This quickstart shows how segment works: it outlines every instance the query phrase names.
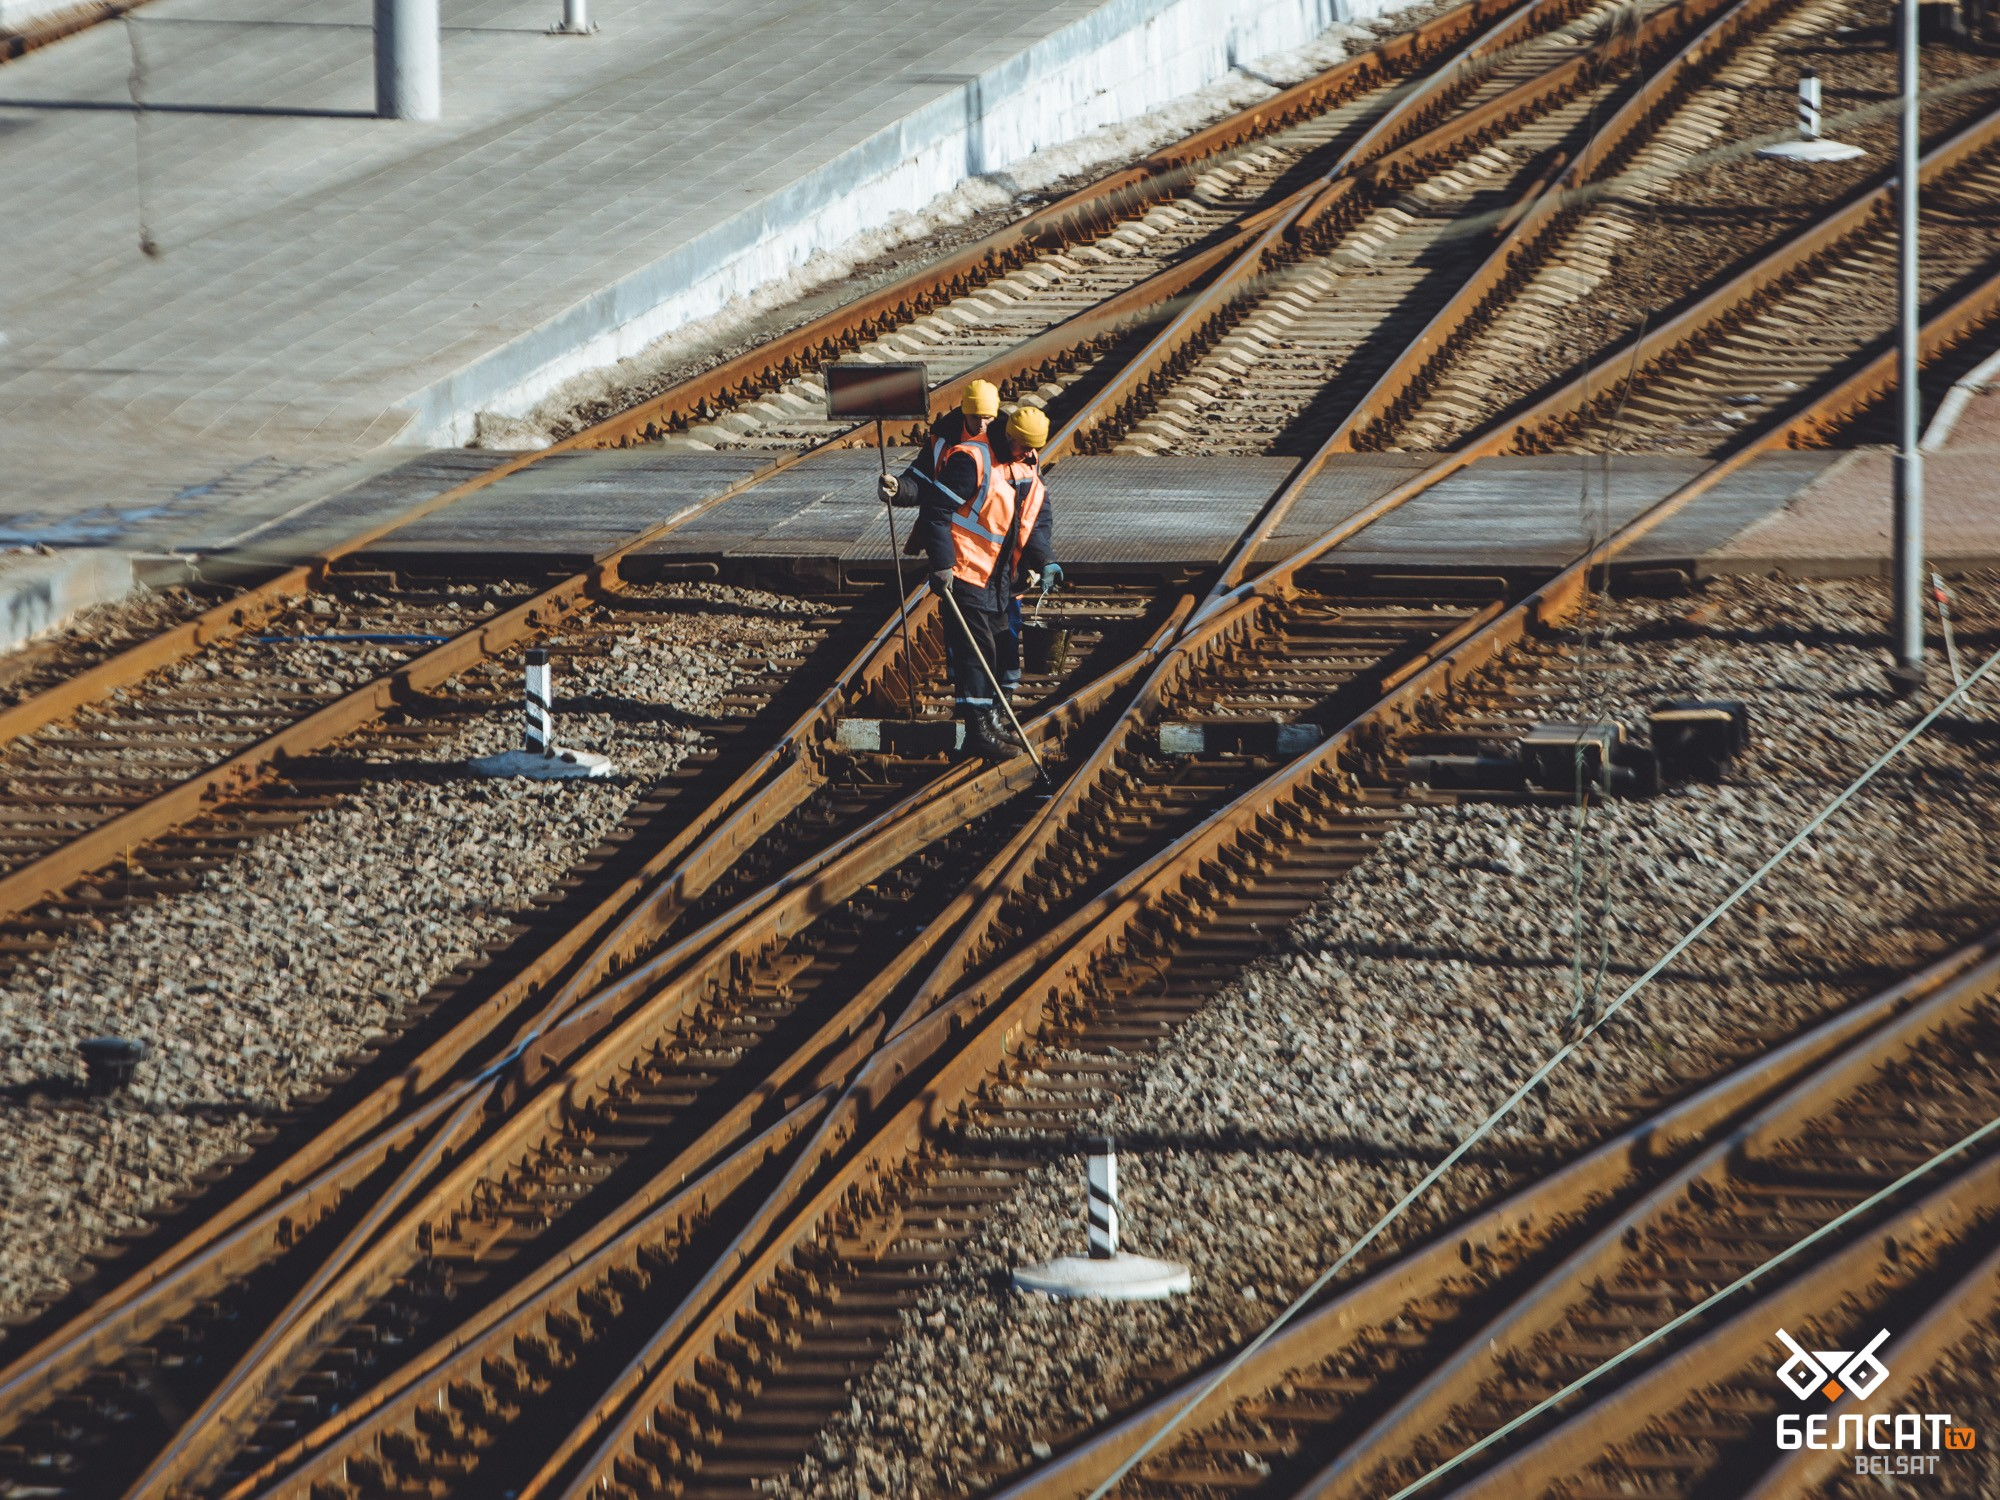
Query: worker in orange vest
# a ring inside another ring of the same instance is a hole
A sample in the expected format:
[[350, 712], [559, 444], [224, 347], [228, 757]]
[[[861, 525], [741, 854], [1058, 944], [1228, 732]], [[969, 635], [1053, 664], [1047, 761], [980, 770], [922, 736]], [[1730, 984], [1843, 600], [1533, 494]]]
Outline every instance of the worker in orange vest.
[[931, 588], [950, 595], [958, 610], [943, 610], [957, 715], [965, 724], [966, 748], [992, 758], [1006, 758], [1021, 745], [997, 706], [999, 686], [988, 673], [1001, 670], [1007, 611], [1022, 580], [1032, 573], [1044, 588], [1059, 583], [1063, 572], [1053, 558], [1052, 514], [1039, 466], [1039, 453], [1049, 434], [1048, 418], [1040, 409], [1024, 406], [1011, 413], [1003, 431], [984, 442], [964, 440], [944, 452], [933, 489], [922, 504], [916, 534], [929, 559]]
[[968, 382], [962, 394], [959, 409], [939, 419], [924, 439], [915, 462], [903, 471], [902, 476], [884, 475], [878, 488], [884, 504], [906, 507], [921, 506], [928, 499], [941, 499], [935, 485], [943, 456], [962, 442], [989, 443], [989, 425], [999, 412], [1000, 392], [994, 383], [977, 379]]

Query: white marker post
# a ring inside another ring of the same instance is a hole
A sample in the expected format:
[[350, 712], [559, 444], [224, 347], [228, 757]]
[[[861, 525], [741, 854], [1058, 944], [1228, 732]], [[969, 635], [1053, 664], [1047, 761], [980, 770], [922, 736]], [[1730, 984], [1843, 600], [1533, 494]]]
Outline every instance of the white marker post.
[[546, 649], [536, 648], [527, 652], [525, 672], [525, 750], [531, 754], [545, 756], [550, 754], [553, 740], [552, 703], [552, 674]]
[[1861, 147], [1826, 139], [1822, 135], [1822, 84], [1816, 72], [1806, 71], [1799, 76], [1797, 112], [1800, 138], [1761, 148], [1755, 154], [1761, 158], [1813, 163], [1823, 163], [1850, 160], [1866, 154]]
[[472, 759], [468, 766], [475, 774], [495, 778], [525, 778], [543, 780], [598, 778], [614, 774], [614, 764], [605, 756], [560, 747], [554, 740], [552, 674], [547, 649], [537, 647], [527, 652], [524, 692], [524, 748]]
[[1086, 1141], [1088, 1256], [1063, 1256], [1052, 1261], [1015, 1270], [1011, 1276], [1016, 1287], [1054, 1297], [1123, 1301], [1160, 1300], [1191, 1290], [1189, 1269], [1179, 1264], [1119, 1251], [1119, 1210], [1115, 1145], [1108, 1136]]
[[382, 118], [429, 121], [441, 118], [441, 32], [438, 0], [374, 0], [374, 35], [377, 115]]

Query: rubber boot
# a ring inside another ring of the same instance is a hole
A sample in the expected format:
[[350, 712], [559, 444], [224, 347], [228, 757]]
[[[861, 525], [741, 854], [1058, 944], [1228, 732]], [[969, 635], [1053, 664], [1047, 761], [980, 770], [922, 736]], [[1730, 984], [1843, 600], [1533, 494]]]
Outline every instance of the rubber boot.
[[1011, 758], [1014, 749], [1004, 740], [994, 735], [992, 725], [995, 711], [990, 707], [960, 705], [959, 715], [965, 727], [964, 750], [967, 755], [978, 755], [990, 760], [1003, 760]]
[[1025, 747], [1025, 741], [1014, 729], [1010, 720], [1004, 711], [997, 706], [983, 710], [987, 734], [1003, 746], [1009, 755], [1016, 753]]

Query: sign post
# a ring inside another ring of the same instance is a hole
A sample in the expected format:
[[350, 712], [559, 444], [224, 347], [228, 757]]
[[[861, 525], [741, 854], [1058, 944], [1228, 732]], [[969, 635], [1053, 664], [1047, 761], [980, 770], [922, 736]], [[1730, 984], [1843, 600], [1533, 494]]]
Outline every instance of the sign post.
[[[872, 362], [848, 361], [828, 365], [822, 370], [829, 420], [874, 420], [881, 477], [887, 478], [886, 445], [883, 426], [884, 420], [927, 420], [929, 416], [929, 391], [926, 367], [922, 362]], [[907, 711], [912, 720], [920, 716], [915, 684], [917, 666], [907, 629], [908, 606], [901, 561], [901, 546], [894, 517], [894, 504], [884, 495], [896, 582], [903, 645]]]

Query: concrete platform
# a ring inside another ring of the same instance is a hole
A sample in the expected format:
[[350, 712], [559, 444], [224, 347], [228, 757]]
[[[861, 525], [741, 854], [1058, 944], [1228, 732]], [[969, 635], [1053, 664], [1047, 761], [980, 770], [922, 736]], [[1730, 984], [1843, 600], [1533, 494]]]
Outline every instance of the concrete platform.
[[[692, 517], [641, 551], [631, 572], [830, 584], [885, 573], [890, 557], [886, 515], [873, 495], [877, 458], [866, 450], [823, 454], [706, 510], [703, 506], [754, 472], [758, 460], [742, 455], [633, 451], [566, 455], [524, 470], [380, 541], [364, 555], [370, 565], [447, 573], [580, 565], [646, 528], [682, 515]], [[1612, 464], [1607, 495], [1603, 463], [1557, 456], [1483, 460], [1357, 536], [1337, 553], [1339, 563], [1370, 568], [1533, 571], [1555, 566], [1702, 472], [1704, 459], [1634, 455]], [[1767, 456], [1725, 480], [1634, 549], [1627, 564], [1681, 568], [1696, 574], [1776, 570], [1817, 577], [1882, 571], [1888, 558], [1886, 454], [1810, 452]], [[1287, 459], [1084, 457], [1063, 464], [1050, 475], [1060, 558], [1084, 575], [1178, 572], [1214, 566], [1294, 463]], [[1328, 464], [1258, 559], [1273, 563], [1388, 491], [1424, 465], [1416, 455], [1354, 455]], [[1990, 565], [2000, 551], [2000, 499], [1943, 463], [1933, 498], [1933, 560], [1951, 569]], [[423, 471], [414, 464], [355, 491], [361, 502], [385, 506], [423, 489]], [[907, 538], [910, 512], [897, 513], [898, 535]]]
[[480, 411], [520, 412], [565, 377], [621, 356], [960, 184], [1204, 88], [1250, 59], [1301, 46], [1372, 0], [1025, 0], [976, 19], [948, 0], [745, 0], [723, 7], [594, 0], [594, 36], [550, 36], [559, 0], [444, 0], [445, 119], [429, 124], [375, 120], [370, 12], [336, 0], [153, 0], [125, 21], [95, 27], [0, 68], [9, 204], [0, 218], [0, 544], [183, 550], [248, 531], [390, 469], [414, 448], [464, 443]]

